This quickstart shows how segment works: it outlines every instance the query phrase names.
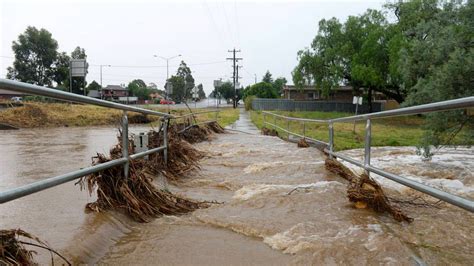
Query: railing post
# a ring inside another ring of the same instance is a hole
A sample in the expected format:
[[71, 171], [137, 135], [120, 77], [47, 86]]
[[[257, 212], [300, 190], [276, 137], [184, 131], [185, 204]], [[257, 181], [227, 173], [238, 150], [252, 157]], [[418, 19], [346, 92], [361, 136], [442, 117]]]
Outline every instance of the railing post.
[[128, 161], [124, 164], [124, 175], [125, 179], [128, 179], [129, 175], [129, 148], [128, 129], [128, 120], [127, 111], [123, 111], [122, 124], [122, 156], [123, 158], [127, 158]]
[[287, 122], [287, 126], [288, 140], [290, 139], [290, 121], [288, 118]]
[[[370, 165], [371, 145], [371, 120], [369, 119], [367, 119], [365, 131], [365, 141], [364, 160], [364, 166], [368, 166]], [[367, 175], [370, 175], [370, 172], [367, 170], [365, 171]]]
[[267, 114], [263, 113], [263, 127], [265, 127], [266, 123], [266, 115]]
[[333, 159], [333, 157], [332, 153], [334, 149], [334, 134], [333, 123], [331, 122], [329, 122], [329, 150], [331, 153], [329, 154], [329, 158], [332, 159]]
[[305, 121], [303, 121], [303, 136], [305, 139]]
[[168, 120], [164, 120], [163, 135], [163, 144], [165, 148], [163, 151], [165, 165], [167, 165], [168, 159], [168, 132], [169, 118], [164, 118]]

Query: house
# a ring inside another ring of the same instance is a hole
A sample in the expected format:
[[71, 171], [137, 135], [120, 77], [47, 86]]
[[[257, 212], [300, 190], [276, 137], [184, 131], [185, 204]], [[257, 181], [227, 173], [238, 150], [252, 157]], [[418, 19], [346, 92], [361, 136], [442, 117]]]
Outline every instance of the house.
[[313, 86], [307, 86], [301, 89], [297, 88], [293, 85], [286, 85], [283, 89], [283, 98], [288, 99], [304, 101], [311, 101], [324, 100], [344, 102], [352, 102], [353, 96], [355, 95], [351, 86], [341, 86], [335, 89], [330, 92], [329, 98], [324, 98], [320, 89], [318, 89]]
[[[288, 85], [283, 88], [283, 97], [281, 98], [303, 101], [323, 101], [346, 102], [353, 102], [353, 96], [361, 96], [363, 93], [363, 88], [358, 91], [354, 91], [353, 86], [341, 86], [330, 91], [329, 97], [325, 98], [322, 94], [321, 90], [316, 88], [313, 86], [307, 86], [301, 89], [296, 88], [294, 85]], [[373, 92], [373, 101], [383, 101], [390, 100], [383, 93], [377, 92]]]
[[129, 95], [128, 89], [123, 87], [119, 85], [108, 85], [107, 87], [103, 88], [101, 93], [102, 99], [113, 101], [119, 101], [119, 97], [128, 97]]
[[13, 91], [2, 89], [0, 89], [0, 100], [11, 100], [12, 97], [22, 97], [27, 96], [26, 94], [19, 92]]

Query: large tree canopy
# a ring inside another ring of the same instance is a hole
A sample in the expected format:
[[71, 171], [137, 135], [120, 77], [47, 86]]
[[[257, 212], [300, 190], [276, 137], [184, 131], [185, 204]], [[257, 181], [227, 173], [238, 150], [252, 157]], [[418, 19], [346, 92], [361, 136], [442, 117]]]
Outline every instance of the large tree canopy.
[[13, 42], [12, 48], [15, 55], [15, 60], [13, 63], [13, 67], [8, 68], [7, 78], [14, 79], [25, 82], [40, 85], [51, 86], [55, 78], [54, 64], [58, 56], [58, 45], [57, 41], [53, 39], [51, 33], [44, 29], [39, 30], [31, 26], [26, 29], [24, 33], [19, 35], [18, 40]]
[[[309, 85], [319, 88], [326, 97], [332, 89], [344, 84], [352, 85], [355, 90], [364, 89], [370, 104], [373, 91], [380, 92], [406, 106], [446, 100], [474, 95], [474, 83], [472, 78], [474, 74], [474, 1], [438, 0], [413, 0], [390, 3], [386, 5], [387, 10], [394, 13], [395, 21], [389, 22], [382, 11], [368, 10], [360, 16], [351, 16], [343, 23], [334, 18], [319, 21], [319, 30], [310, 47], [298, 52], [298, 64], [292, 73], [294, 84], [300, 88]], [[464, 110], [432, 114], [428, 116], [425, 135], [422, 144], [427, 147], [431, 144], [438, 145], [450, 143], [454, 136], [462, 136], [470, 145], [474, 139], [473, 118]]]
[[168, 81], [172, 84], [173, 88], [172, 95], [171, 93], [171, 98], [177, 102], [181, 102], [191, 98], [191, 91], [194, 87], [194, 80], [191, 69], [187, 65], [184, 61], [181, 61], [180, 65], [177, 71], [176, 75], [172, 76]]

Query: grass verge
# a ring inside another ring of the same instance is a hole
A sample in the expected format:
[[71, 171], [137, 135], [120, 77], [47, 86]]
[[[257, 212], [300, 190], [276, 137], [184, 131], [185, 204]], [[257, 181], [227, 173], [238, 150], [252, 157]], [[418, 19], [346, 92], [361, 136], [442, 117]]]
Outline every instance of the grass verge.
[[[372, 119], [372, 146], [417, 146], [423, 133], [422, 125], [424, 124], [424, 118], [419, 116], [405, 116], [401, 117], [396, 117], [381, 119]], [[334, 123], [334, 141], [336, 150], [344, 150], [364, 147], [365, 125], [365, 121], [356, 122], [356, 130], [353, 132], [354, 123]], [[329, 119], [353, 115], [348, 113], [326, 112], [292, 112], [276, 111], [274, 112], [285, 116], [316, 119]], [[328, 142], [328, 125], [324, 123], [305, 123], [304, 129], [306, 136]], [[263, 114], [259, 111], [251, 111], [251, 118], [254, 123], [259, 128], [263, 127]], [[291, 121], [289, 125], [291, 131], [301, 134], [303, 134], [303, 122]], [[287, 128], [287, 122], [278, 118], [275, 120], [277, 125], [283, 128]], [[279, 135], [284, 137], [288, 134], [278, 129]], [[267, 121], [274, 123], [273, 117], [267, 116]]]
[[[26, 103], [22, 106], [13, 108], [9, 108], [0, 112], [0, 122], [20, 128], [53, 127], [75, 126], [119, 125], [123, 111], [119, 110], [89, 105], [62, 103]], [[223, 126], [230, 124], [238, 119], [239, 113], [237, 109], [221, 108], [218, 118], [218, 122]], [[130, 123], [148, 123], [157, 122], [160, 117], [154, 116], [145, 116], [138, 113], [128, 112]], [[216, 117], [214, 113], [197, 115], [198, 121], [212, 120]], [[188, 113], [189, 111], [185, 109], [179, 109], [177, 110], [171, 110], [171, 113], [177, 115]], [[166, 108], [153, 108], [154, 110], [166, 112]], [[200, 109], [192, 111], [202, 111], [207, 109]]]

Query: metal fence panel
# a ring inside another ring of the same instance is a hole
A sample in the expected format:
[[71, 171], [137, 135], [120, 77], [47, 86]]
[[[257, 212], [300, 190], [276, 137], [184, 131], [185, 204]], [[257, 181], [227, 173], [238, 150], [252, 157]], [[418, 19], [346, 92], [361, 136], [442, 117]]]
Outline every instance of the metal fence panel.
[[[252, 101], [252, 106], [253, 110], [268, 110], [291, 111], [313, 111], [334, 112], [338, 112], [355, 113], [355, 105], [351, 103], [344, 102], [324, 101], [299, 101], [284, 99], [269, 99], [257, 98]], [[373, 112], [378, 112], [383, 111], [383, 103], [378, 102], [374, 102], [372, 106], [373, 108]], [[360, 105], [357, 113], [369, 113], [369, 105]]]

